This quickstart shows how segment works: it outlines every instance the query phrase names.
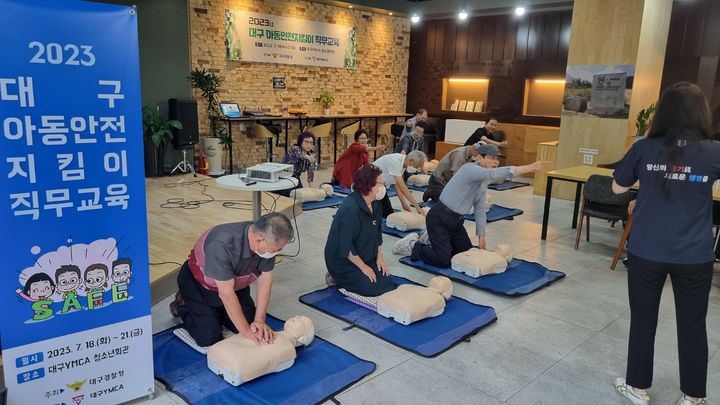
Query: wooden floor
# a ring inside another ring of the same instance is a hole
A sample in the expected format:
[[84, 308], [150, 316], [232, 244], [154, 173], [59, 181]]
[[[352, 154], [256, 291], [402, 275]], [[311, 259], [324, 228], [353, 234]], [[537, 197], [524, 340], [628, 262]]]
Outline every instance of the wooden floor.
[[[201, 233], [212, 226], [223, 223], [252, 220], [252, 193], [221, 188], [216, 185], [215, 179], [200, 175], [196, 178], [190, 175], [168, 177], [146, 178], [146, 184], [151, 286], [153, 304], [167, 296], [175, 289], [175, 278], [180, 264], [186, 260], [193, 245]], [[262, 193], [263, 214], [270, 211], [281, 212], [293, 218], [293, 200], [273, 194]], [[297, 216], [302, 212], [302, 204], [296, 201], [294, 211]], [[223, 207], [223, 202], [235, 201], [234, 208]], [[206, 202], [214, 198], [215, 202]], [[205, 202], [200, 205], [193, 202]], [[152, 264], [165, 262], [168, 264]]]

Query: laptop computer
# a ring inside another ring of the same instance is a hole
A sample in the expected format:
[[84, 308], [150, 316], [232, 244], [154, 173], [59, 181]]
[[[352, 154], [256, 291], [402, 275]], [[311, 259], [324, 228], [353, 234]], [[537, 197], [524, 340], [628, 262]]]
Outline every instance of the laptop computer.
[[229, 118], [238, 117], [242, 116], [242, 114], [237, 103], [220, 103], [220, 107], [221, 111], [225, 116]]

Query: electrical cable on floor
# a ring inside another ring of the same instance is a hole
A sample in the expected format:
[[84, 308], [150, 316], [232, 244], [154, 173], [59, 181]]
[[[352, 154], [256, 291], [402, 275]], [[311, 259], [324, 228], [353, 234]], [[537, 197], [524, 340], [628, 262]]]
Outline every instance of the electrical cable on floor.
[[201, 194], [209, 197], [209, 199], [199, 200], [186, 200], [183, 198], [168, 198], [165, 203], [159, 205], [161, 208], [170, 209], [198, 209], [201, 205], [214, 202], [221, 203], [223, 208], [246, 210], [252, 210], [252, 201], [246, 200], [218, 200], [213, 196], [206, 192], [208, 185], [203, 183], [206, 179], [193, 181], [167, 184], [163, 186], [170, 188], [188, 186], [196, 184], [200, 185], [202, 187]]
[[171, 264], [175, 264], [179, 266], [182, 266], [182, 264], [177, 262], [171, 261], [166, 261], [164, 262], [157, 262], [155, 263], [151, 262], [148, 264], [152, 266], [155, 265], [160, 265]]

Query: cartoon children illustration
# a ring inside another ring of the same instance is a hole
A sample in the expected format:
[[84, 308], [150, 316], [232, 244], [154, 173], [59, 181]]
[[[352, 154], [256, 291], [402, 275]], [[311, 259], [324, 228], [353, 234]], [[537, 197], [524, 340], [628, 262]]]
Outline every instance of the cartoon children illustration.
[[112, 292], [113, 302], [128, 300], [129, 296], [128, 287], [132, 273], [131, 268], [132, 261], [128, 258], [120, 258], [112, 262], [112, 281], [113, 279]]
[[55, 277], [57, 291], [63, 293], [62, 297], [64, 302], [61, 313], [66, 313], [75, 310], [80, 310], [82, 307], [78, 299], [77, 289], [81, 287], [81, 271], [79, 267], [75, 265], [63, 265], [56, 270]]
[[101, 263], [89, 265], [85, 271], [84, 280], [87, 293], [88, 309], [93, 309], [96, 307], [101, 307], [103, 304], [103, 294], [106, 287], [107, 289], [108, 269], [106, 265]]
[[23, 289], [17, 288], [16, 292], [19, 296], [33, 303], [32, 307], [34, 312], [33, 320], [42, 320], [52, 316], [52, 310], [49, 308], [53, 301], [49, 297], [55, 292], [55, 284], [50, 276], [44, 273], [36, 273], [28, 278]]

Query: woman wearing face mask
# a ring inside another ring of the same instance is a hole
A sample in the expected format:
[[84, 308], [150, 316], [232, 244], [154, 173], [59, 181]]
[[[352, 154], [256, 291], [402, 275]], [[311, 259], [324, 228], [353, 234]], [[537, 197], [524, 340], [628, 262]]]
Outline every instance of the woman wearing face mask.
[[382, 254], [382, 207], [380, 201], [385, 196], [386, 190], [381, 177], [381, 170], [372, 165], [361, 168], [355, 175], [353, 183], [353, 193], [348, 196], [336, 213], [331, 226], [324, 252], [326, 265], [329, 271], [327, 278], [328, 283], [364, 296], [378, 296], [392, 290], [397, 287], [390, 277], [389, 271]]
[[354, 136], [355, 142], [349, 146], [347, 150], [339, 157], [334, 166], [331, 184], [335, 185], [339, 185], [346, 188], [350, 188], [354, 177], [358, 169], [369, 164], [369, 151], [378, 151], [382, 152], [386, 149], [385, 145], [380, 145], [373, 147], [368, 145], [368, 135], [366, 130], [361, 128], [355, 132]]

